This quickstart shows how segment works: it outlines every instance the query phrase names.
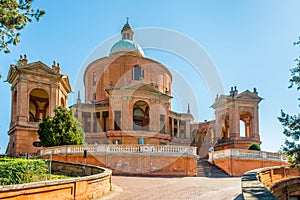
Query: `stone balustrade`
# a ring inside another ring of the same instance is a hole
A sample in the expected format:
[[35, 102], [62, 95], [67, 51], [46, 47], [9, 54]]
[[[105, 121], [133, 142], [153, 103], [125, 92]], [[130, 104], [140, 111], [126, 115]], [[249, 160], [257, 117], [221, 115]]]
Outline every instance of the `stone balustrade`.
[[252, 150], [236, 149], [225, 149], [227, 150], [222, 150], [209, 153], [209, 160], [211, 161], [219, 159], [230, 158], [245, 158], [250, 159], [248, 158], [255, 159], [262, 159], [267, 160], [278, 161], [287, 162], [288, 160], [287, 156], [281, 154], [269, 152], [259, 151]]
[[79, 154], [84, 152], [84, 150], [88, 150], [86, 151], [91, 154], [104, 153], [140, 153], [163, 154], [172, 154], [176, 155], [180, 154], [191, 155], [197, 155], [196, 152], [196, 147], [185, 146], [181, 146], [159, 145], [128, 145], [124, 144], [116, 145], [110, 144], [108, 145], [71, 145], [65, 146], [49, 147], [41, 149], [38, 153], [39, 156], [55, 155], [60, 154]]

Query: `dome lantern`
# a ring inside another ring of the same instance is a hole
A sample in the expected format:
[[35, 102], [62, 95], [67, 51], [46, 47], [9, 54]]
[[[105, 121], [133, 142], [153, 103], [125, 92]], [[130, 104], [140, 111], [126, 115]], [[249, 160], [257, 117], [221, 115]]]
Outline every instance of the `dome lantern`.
[[121, 55], [126, 54], [140, 56], [144, 57], [145, 56], [143, 50], [133, 39], [133, 35], [134, 33], [131, 27], [128, 22], [128, 16], [127, 19], [126, 23], [123, 27], [121, 31], [122, 39], [115, 43], [112, 47], [110, 51], [110, 55], [114, 54], [115, 55]]
[[129, 18], [127, 16], [127, 20], [126, 23], [123, 27], [121, 31], [122, 36], [122, 40], [126, 39], [129, 40], [133, 40], [133, 35], [134, 33], [131, 27], [128, 22]]

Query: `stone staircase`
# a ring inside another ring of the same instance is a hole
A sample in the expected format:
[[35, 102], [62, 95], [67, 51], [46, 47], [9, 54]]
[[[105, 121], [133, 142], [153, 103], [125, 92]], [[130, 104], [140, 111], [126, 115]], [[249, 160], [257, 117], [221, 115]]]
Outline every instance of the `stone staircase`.
[[219, 178], [225, 178], [232, 177], [225, 172], [221, 169], [205, 160], [199, 160], [197, 163], [197, 177], [202, 177]]

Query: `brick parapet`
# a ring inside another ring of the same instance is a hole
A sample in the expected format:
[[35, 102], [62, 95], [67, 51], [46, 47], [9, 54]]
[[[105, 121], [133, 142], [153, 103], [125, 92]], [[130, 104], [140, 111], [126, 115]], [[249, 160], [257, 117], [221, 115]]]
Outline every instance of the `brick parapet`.
[[292, 168], [285, 166], [278, 166], [276, 167], [271, 167], [256, 169], [245, 173], [242, 178], [242, 188], [243, 196], [245, 200], [264, 199], [272, 200], [273, 199], [289, 199], [292, 195], [299, 196], [300, 194], [300, 190], [299, 186], [300, 182], [300, 168]]

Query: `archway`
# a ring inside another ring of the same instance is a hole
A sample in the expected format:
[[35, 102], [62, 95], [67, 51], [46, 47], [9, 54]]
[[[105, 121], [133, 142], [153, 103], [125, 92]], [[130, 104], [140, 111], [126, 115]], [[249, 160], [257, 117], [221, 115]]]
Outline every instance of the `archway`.
[[200, 134], [198, 130], [199, 129], [194, 129], [192, 132], [192, 138], [191, 139], [193, 144], [198, 144], [200, 140]]
[[243, 111], [242, 113], [241, 111], [240, 118], [240, 137], [251, 137], [252, 133], [251, 132], [251, 118], [252, 120], [251, 114], [247, 111]]
[[29, 121], [34, 122], [38, 122], [49, 116], [49, 97], [47, 93], [44, 90], [40, 89], [35, 89], [31, 91], [29, 97]]
[[133, 129], [136, 130], [149, 130], [149, 108], [148, 104], [144, 101], [138, 101], [134, 104], [133, 109]]
[[229, 117], [227, 114], [223, 119], [222, 128], [221, 139], [229, 138], [230, 136], [229, 121]]

